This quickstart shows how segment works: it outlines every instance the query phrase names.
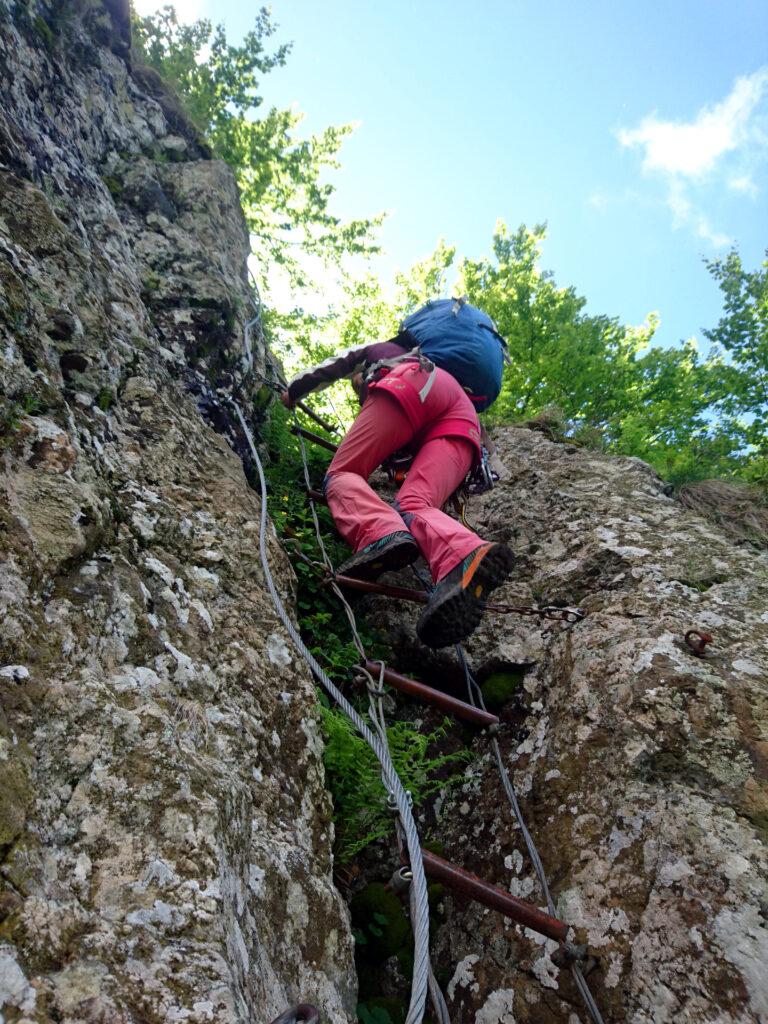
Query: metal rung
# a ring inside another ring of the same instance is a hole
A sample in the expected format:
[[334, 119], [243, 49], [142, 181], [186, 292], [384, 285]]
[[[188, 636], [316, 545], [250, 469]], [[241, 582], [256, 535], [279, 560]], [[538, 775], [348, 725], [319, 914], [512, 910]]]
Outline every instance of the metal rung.
[[450, 890], [467, 897], [487, 907], [496, 911], [526, 927], [558, 942], [565, 942], [568, 926], [540, 909], [534, 905], [521, 900], [502, 890], [484, 881], [477, 876], [450, 862], [422, 848], [424, 867], [427, 877], [443, 884]]
[[384, 584], [378, 582], [362, 580], [342, 575], [336, 574], [334, 578], [339, 585], [345, 588], [362, 592], [387, 596], [426, 605], [429, 596], [423, 591]]
[[338, 446], [332, 442], [315, 433], [293, 424], [290, 429], [291, 433], [297, 436], [299, 435], [308, 440], [326, 449], [331, 452], [335, 453]]
[[[498, 717], [455, 698], [433, 688], [404, 676], [386, 667], [383, 674], [384, 681], [399, 691], [436, 706], [460, 719], [485, 728], [499, 725]], [[380, 663], [366, 659], [365, 668], [374, 678], [378, 678], [380, 671]]]

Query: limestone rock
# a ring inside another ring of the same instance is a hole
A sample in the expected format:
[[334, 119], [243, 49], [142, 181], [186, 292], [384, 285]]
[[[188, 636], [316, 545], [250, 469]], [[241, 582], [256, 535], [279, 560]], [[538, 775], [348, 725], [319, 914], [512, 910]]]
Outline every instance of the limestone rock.
[[[756, 1024], [768, 1020], [768, 760], [768, 553], [727, 540], [720, 530], [677, 504], [650, 468], [637, 460], [606, 457], [550, 441], [530, 430], [506, 428], [496, 438], [508, 477], [491, 492], [470, 502], [469, 517], [484, 537], [508, 540], [518, 556], [518, 571], [495, 596], [498, 603], [579, 605], [588, 615], [568, 631], [557, 624], [542, 631], [532, 619], [489, 613], [466, 647], [479, 680], [507, 668], [523, 674], [523, 685], [502, 712], [502, 752], [543, 860], [559, 912], [599, 961], [589, 980], [607, 1022]], [[556, 946], [482, 908], [446, 896], [435, 942], [437, 968], [448, 981], [452, 1021], [576, 1022], [588, 1020], [569, 973], [558, 970], [549, 957]], [[477, 759], [443, 809], [435, 832], [445, 856], [518, 896], [542, 904], [541, 893], [486, 746], [476, 740]], [[459, 696], [460, 673], [452, 652], [436, 653], [428, 663], [413, 636], [414, 616], [378, 597], [369, 603], [372, 619], [394, 639], [397, 663], [438, 684], [453, 679]], [[683, 638], [692, 629], [711, 634], [714, 640], [699, 657]]]
[[[128, 65], [127, 4], [120, 0], [77, 0], [57, 22], [61, 5], [0, 5], [0, 645], [0, 1019], [10, 1022], [268, 1022], [293, 1002], [311, 1002], [336, 1024], [353, 1020], [355, 978], [347, 911], [332, 883], [330, 805], [324, 786], [313, 683], [290, 649], [265, 591], [258, 555], [259, 501], [245, 479], [240, 459], [205, 423], [183, 381], [190, 366], [219, 377], [239, 374], [244, 322], [254, 314], [245, 271], [248, 238], [233, 176], [206, 149], [165, 93]], [[271, 533], [270, 556], [290, 602], [293, 573]]]

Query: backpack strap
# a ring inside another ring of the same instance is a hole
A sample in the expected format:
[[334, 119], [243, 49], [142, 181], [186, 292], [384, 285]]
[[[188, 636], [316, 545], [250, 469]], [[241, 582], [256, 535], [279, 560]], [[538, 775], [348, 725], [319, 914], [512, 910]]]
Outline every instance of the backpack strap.
[[365, 375], [365, 384], [369, 383], [374, 379], [377, 372], [382, 369], [391, 369], [404, 362], [418, 360], [419, 368], [428, 372], [427, 380], [418, 393], [420, 401], [423, 404], [432, 388], [436, 374], [436, 365], [422, 353], [419, 346], [401, 355], [387, 359], [380, 360], [370, 366]]

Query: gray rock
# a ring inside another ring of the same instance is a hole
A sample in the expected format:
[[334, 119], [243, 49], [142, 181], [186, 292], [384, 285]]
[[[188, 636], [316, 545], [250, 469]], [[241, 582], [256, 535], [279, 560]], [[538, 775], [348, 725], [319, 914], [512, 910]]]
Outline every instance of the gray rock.
[[[612, 458], [556, 444], [527, 429], [497, 430], [496, 440], [509, 474], [502, 484], [469, 505], [468, 516], [485, 538], [506, 538], [519, 557], [517, 573], [493, 596], [498, 603], [579, 605], [588, 615], [569, 631], [557, 625], [543, 631], [531, 619], [488, 613], [466, 647], [479, 680], [504, 669], [524, 670], [524, 680], [502, 712], [501, 748], [547, 872], [555, 901], [576, 942], [585, 942], [599, 963], [588, 978], [606, 1021], [636, 1024], [691, 1022], [754, 1023], [768, 1020], [768, 773], [768, 554], [727, 540], [719, 529], [670, 500], [657, 476], [640, 460]], [[437, 966], [448, 978], [452, 1021], [576, 1022], [588, 1020], [569, 973], [549, 959], [556, 946], [487, 910], [446, 895], [443, 920], [434, 938]], [[522, 898], [542, 904], [541, 892], [483, 740], [464, 783], [448, 795], [435, 831], [445, 856]], [[380, 598], [368, 599], [369, 618], [394, 639], [397, 663], [438, 684], [460, 676], [452, 653], [425, 658], [412, 633], [416, 615]], [[692, 628], [713, 635], [704, 657], [697, 656], [683, 637]]]
[[[177, 104], [147, 74], [132, 75], [127, 59], [127, 3], [76, 3], [59, 36], [36, 35], [34, 22], [0, 15], [0, 369], [5, 431], [0, 450], [0, 727], [0, 1017], [8, 1022], [269, 1021], [293, 1002], [311, 1002], [336, 1024], [354, 1019], [355, 985], [347, 910], [331, 882], [331, 810], [324, 785], [313, 683], [296, 658], [285, 658], [286, 638], [263, 586], [257, 546], [259, 501], [246, 482], [240, 460], [206, 424], [177, 376], [191, 366], [234, 377], [239, 371], [244, 323], [253, 308], [245, 271], [249, 242], [234, 180], [226, 165], [209, 159]], [[280, 547], [270, 538], [270, 556], [291, 600], [292, 571]]]

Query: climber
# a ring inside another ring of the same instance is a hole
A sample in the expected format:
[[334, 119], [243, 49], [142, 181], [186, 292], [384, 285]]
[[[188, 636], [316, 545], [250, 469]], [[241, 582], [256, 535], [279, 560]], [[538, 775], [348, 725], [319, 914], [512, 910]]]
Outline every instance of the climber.
[[[430, 304], [406, 320], [398, 336], [386, 342], [355, 346], [296, 376], [281, 397], [288, 408], [308, 393], [349, 375], [363, 407], [330, 463], [324, 483], [325, 496], [339, 532], [356, 553], [337, 570], [343, 575], [372, 580], [383, 572], [404, 567], [423, 555], [437, 584], [416, 626], [418, 638], [435, 649], [461, 641], [479, 626], [489, 594], [505, 580], [513, 565], [513, 555], [505, 544], [486, 542], [440, 509], [482, 456], [481, 429], [464, 368], [456, 369], [457, 377], [436, 363], [454, 366], [441, 350], [441, 343], [458, 324], [435, 317], [435, 307], [458, 308], [464, 329], [478, 333], [470, 319], [473, 314], [491, 320], [458, 299]], [[407, 446], [415, 454], [393, 507], [381, 499], [366, 482], [374, 470], [395, 452]], [[476, 403], [483, 409], [497, 396], [501, 383], [501, 355], [496, 368], [487, 373]], [[476, 347], [480, 358], [488, 345], [495, 361], [495, 349], [503, 343], [494, 330], [482, 333]], [[432, 310], [425, 323], [440, 336], [434, 345], [424, 341], [423, 323], [413, 319]], [[456, 313], [443, 308], [436, 312], [456, 317]], [[464, 338], [462, 352], [465, 363], [468, 349]]]

